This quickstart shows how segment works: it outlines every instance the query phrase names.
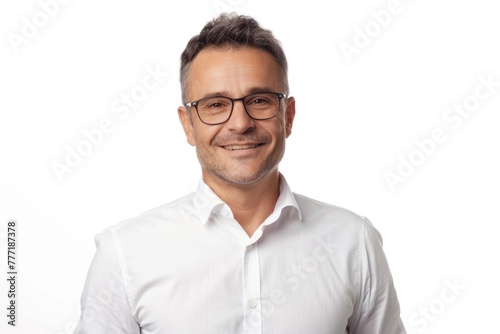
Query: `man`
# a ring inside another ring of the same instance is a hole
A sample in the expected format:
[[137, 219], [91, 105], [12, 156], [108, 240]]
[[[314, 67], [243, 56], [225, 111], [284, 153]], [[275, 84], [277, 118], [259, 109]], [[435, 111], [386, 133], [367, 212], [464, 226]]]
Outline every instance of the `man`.
[[89, 272], [82, 297], [82, 314], [76, 333], [194, 333], [229, 333], [398, 334], [405, 333], [396, 294], [379, 235], [367, 219], [346, 210], [309, 199], [291, 192], [285, 178], [278, 172], [278, 165], [284, 153], [286, 139], [291, 133], [295, 112], [295, 99], [288, 95], [287, 62], [281, 47], [270, 31], [262, 29], [251, 17], [223, 15], [206, 25], [200, 34], [191, 39], [181, 57], [181, 79], [183, 106], [178, 108], [178, 114], [189, 144], [195, 146], [202, 171], [199, 187], [194, 193], [110, 228], [96, 237], [97, 251]]

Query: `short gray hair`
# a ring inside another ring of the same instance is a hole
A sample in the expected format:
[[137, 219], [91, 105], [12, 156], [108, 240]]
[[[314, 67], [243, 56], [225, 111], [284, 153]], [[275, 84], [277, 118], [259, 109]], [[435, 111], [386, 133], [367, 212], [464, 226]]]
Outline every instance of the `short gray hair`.
[[191, 38], [181, 56], [180, 79], [183, 105], [187, 103], [187, 80], [190, 64], [200, 51], [208, 47], [222, 48], [245, 47], [250, 47], [268, 52], [278, 64], [284, 88], [284, 92], [287, 96], [289, 92], [288, 79], [288, 63], [280, 42], [274, 36], [270, 30], [263, 29], [256, 20], [250, 17], [241, 15], [224, 13], [218, 17], [207, 23], [199, 34]]

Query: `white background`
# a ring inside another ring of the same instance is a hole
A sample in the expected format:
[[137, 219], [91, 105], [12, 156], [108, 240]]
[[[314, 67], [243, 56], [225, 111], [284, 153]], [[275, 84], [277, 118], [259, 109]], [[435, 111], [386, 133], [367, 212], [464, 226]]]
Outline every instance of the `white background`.
[[[388, 8], [390, 1], [277, 1], [251, 0], [131, 1], [68, 0], [44, 23], [40, 2], [5, 0], [0, 3], [0, 107], [1, 187], [0, 216], [1, 258], [6, 258], [7, 219], [18, 220], [18, 327], [7, 326], [6, 309], [2, 306], [0, 333], [71, 333], [79, 317], [79, 299], [94, 250], [93, 236], [111, 225], [193, 191], [200, 175], [194, 149], [187, 144], [175, 113], [180, 101], [178, 74], [179, 57], [189, 39], [223, 8], [254, 16], [263, 26], [272, 30], [281, 41], [289, 60], [291, 93], [297, 99], [297, 115], [281, 168], [294, 191], [368, 216], [382, 234], [408, 333], [467, 333], [492, 332], [500, 311], [498, 217], [499, 198], [500, 86], [455, 128], [442, 118], [448, 109], [474, 95], [480, 76], [500, 82], [500, 50], [498, 9], [492, 0], [456, 1], [400, 0], [399, 10], [379, 32], [372, 13]], [[68, 147], [75, 149], [85, 138], [82, 131], [97, 128], [102, 119], [110, 119], [115, 126], [80, 164], [58, 179], [51, 164], [65, 162]], [[148, 67], [171, 73], [123, 120], [112, 110], [112, 103], [141, 84]], [[399, 157], [409, 159], [412, 154], [420, 165], [391, 189], [384, 174], [398, 172]], [[436, 127], [442, 129], [447, 139], [421, 161], [415, 141], [429, 138]], [[360, 46], [359, 29], [371, 28], [370, 42], [348, 58], [342, 53], [341, 42]], [[22, 37], [26, 19], [43, 26], [16, 47], [12, 35]], [[7, 304], [7, 281], [0, 279], [0, 305]], [[460, 286], [449, 291], [449, 284]]]

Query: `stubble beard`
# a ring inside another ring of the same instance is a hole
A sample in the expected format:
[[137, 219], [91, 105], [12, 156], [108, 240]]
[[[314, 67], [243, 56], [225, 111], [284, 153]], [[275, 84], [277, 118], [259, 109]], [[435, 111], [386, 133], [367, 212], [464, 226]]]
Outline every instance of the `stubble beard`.
[[[285, 147], [285, 138], [282, 138], [274, 148], [260, 164], [255, 172], [247, 175], [231, 169], [225, 162], [220, 159], [214, 159], [213, 156], [209, 154], [207, 148], [200, 149], [197, 145], [196, 149], [199, 162], [204, 172], [214, 176], [225, 183], [242, 186], [248, 186], [260, 180], [274, 170], [277, 169], [284, 155]], [[220, 142], [223, 140], [217, 140]]]

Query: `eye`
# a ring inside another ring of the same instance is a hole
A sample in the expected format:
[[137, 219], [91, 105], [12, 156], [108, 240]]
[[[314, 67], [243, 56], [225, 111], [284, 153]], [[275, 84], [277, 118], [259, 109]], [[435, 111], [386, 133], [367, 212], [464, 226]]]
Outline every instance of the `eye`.
[[266, 105], [270, 103], [270, 99], [264, 96], [254, 96], [256, 97], [252, 97], [252, 98], [248, 103], [248, 104], [259, 105]]
[[225, 106], [226, 105], [220, 102], [213, 102], [209, 104], [208, 107], [211, 108], [220, 108]]
[[200, 102], [199, 106], [203, 109], [208, 110], [216, 110], [225, 109], [229, 107], [230, 107], [231, 100], [227, 100], [223, 98], [211, 98], [204, 100], [200, 101]]
[[255, 99], [253, 103], [256, 104], [262, 104], [269, 103], [269, 101], [261, 98], [257, 98], [259, 99]]

